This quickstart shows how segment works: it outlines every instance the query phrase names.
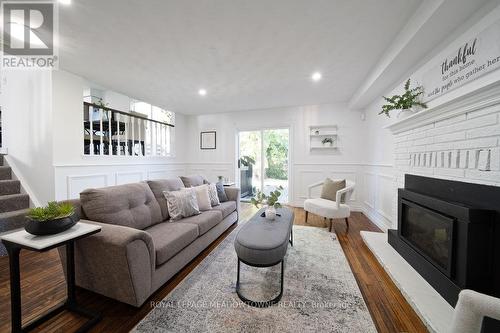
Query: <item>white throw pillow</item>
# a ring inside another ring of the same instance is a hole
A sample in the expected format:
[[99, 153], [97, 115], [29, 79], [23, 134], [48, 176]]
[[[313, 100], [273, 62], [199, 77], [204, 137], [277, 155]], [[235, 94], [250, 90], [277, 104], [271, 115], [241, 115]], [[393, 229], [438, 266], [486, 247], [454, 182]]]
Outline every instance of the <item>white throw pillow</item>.
[[218, 197], [216, 184], [214, 183], [210, 183], [212, 184], [208, 184], [208, 190], [210, 199], [211, 207], [220, 205], [219, 197]]
[[212, 209], [211, 202], [209, 194], [208, 185], [204, 184], [206, 185], [202, 185], [194, 187], [192, 188], [195, 190], [198, 206], [200, 211], [204, 211]]
[[195, 215], [200, 214], [196, 196], [196, 192], [192, 187], [187, 189], [183, 189], [176, 191], [164, 191], [163, 193], [167, 201], [167, 205], [169, 214], [172, 220], [177, 220]]

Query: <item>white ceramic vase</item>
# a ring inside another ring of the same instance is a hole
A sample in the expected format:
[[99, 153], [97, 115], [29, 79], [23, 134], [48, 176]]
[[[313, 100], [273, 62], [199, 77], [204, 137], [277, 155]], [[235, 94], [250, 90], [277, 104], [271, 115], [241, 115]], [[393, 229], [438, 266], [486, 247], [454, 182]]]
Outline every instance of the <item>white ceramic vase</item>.
[[274, 220], [276, 217], [276, 210], [274, 206], [267, 206], [266, 210], [265, 211], [265, 215], [266, 219], [270, 220]]
[[397, 118], [399, 119], [403, 119], [407, 118], [412, 115], [418, 112], [419, 111], [414, 108], [409, 108], [411, 109], [403, 109], [399, 110], [398, 115], [397, 113]]

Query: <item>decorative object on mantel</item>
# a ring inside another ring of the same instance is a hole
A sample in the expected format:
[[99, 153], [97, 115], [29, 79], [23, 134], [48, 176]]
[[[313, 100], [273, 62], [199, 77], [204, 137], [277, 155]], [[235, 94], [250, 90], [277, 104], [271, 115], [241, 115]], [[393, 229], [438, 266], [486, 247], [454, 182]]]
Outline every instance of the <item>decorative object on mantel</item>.
[[276, 190], [271, 192], [267, 195], [260, 191], [257, 191], [255, 197], [251, 198], [251, 203], [257, 207], [257, 208], [265, 203], [267, 207], [264, 213], [264, 217], [269, 220], [274, 220], [276, 216], [281, 216], [276, 213], [276, 209], [282, 207], [278, 200], [281, 195], [280, 191], [284, 190], [282, 186], [278, 186]]
[[205, 150], [212, 149], [216, 149], [216, 131], [206, 131], [200, 133], [200, 149]]
[[383, 98], [387, 103], [382, 106], [382, 111], [379, 112], [379, 115], [384, 114], [388, 117], [390, 117], [390, 111], [395, 110], [399, 110], [397, 117], [399, 118], [401, 116], [405, 118], [414, 113], [418, 112], [415, 107], [427, 108], [426, 104], [420, 101], [420, 96], [423, 95], [424, 91], [422, 86], [418, 86], [414, 88], [410, 89], [410, 79], [408, 79], [405, 84], [404, 87], [405, 92], [401, 95], [394, 95], [391, 97], [387, 97], [383, 96]]
[[65, 203], [49, 202], [46, 207], [38, 207], [30, 209], [27, 218], [28, 220], [25, 229], [28, 233], [35, 235], [47, 235], [56, 234], [66, 230], [75, 225], [79, 220], [75, 213], [73, 205], [69, 203]]
[[310, 126], [309, 130], [310, 150], [321, 149], [337, 149], [337, 142], [338, 138], [337, 131], [337, 125], [320, 125], [318, 126]]
[[333, 138], [329, 137], [325, 138], [322, 141], [323, 146], [330, 146], [330, 148], [333, 144]]

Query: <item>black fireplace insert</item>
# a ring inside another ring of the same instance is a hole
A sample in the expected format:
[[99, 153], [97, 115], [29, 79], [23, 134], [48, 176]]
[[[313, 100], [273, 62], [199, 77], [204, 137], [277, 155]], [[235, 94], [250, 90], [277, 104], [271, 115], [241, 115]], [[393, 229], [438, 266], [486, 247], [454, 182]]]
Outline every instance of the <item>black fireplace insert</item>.
[[[457, 303], [459, 292], [463, 289], [470, 289], [500, 298], [500, 187], [438, 179], [406, 174], [405, 179], [405, 188], [398, 189], [398, 230], [388, 230], [388, 241], [441, 295], [445, 299], [453, 306]], [[484, 322], [483, 332], [496, 332], [500, 325], [498, 321], [487, 318]]]

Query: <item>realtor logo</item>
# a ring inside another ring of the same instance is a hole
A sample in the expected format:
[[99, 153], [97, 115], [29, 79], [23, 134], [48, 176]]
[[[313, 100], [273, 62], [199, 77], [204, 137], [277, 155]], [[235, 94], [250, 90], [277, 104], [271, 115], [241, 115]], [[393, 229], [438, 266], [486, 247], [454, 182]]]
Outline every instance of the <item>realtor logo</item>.
[[55, 52], [54, 43], [56, 35], [55, 5], [54, 2], [50, 2], [2, 1], [2, 36], [3, 40], [2, 45], [2, 68], [54, 68], [57, 57]]

